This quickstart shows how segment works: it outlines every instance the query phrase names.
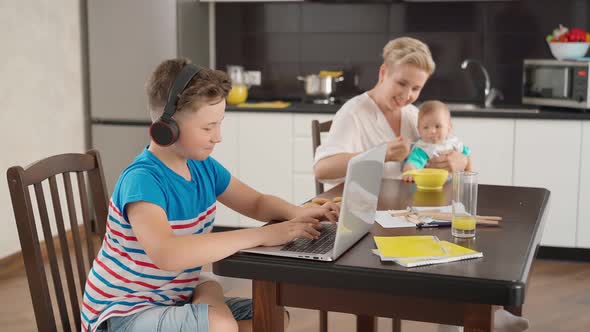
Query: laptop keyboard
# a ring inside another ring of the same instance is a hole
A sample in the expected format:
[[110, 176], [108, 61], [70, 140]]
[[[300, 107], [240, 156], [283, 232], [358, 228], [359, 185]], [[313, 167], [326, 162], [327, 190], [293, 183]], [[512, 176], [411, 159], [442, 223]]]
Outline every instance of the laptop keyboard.
[[314, 240], [306, 238], [299, 238], [287, 244], [281, 248], [281, 251], [300, 252], [318, 254], [325, 254], [333, 248], [335, 240], [336, 228], [337, 230], [336, 224], [323, 224], [323, 227], [321, 231], [318, 239]]

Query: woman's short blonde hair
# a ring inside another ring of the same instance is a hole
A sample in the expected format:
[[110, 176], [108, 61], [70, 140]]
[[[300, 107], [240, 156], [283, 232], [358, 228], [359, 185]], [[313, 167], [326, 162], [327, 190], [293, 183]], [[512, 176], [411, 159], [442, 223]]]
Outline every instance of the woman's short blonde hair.
[[389, 41], [383, 49], [383, 55], [384, 63], [389, 68], [401, 64], [410, 64], [415, 66], [431, 75], [435, 69], [435, 63], [432, 57], [429, 47], [424, 43], [414, 38], [408, 37], [401, 37]]

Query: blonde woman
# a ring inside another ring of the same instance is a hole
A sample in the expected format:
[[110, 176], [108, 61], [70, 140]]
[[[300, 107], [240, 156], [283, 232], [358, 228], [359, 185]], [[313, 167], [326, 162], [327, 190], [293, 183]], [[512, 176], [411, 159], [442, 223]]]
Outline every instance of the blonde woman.
[[[314, 163], [314, 175], [324, 183], [337, 184], [343, 181], [348, 162], [352, 157], [379, 144], [387, 142], [388, 148], [384, 173], [384, 178], [401, 179], [402, 164], [410, 152], [410, 144], [420, 137], [417, 129], [418, 115], [418, 108], [413, 105], [427, 81], [436, 68], [429, 47], [417, 39], [406, 37], [402, 37], [388, 41], [383, 50], [383, 62], [379, 70], [379, 79], [374, 88], [347, 101], [335, 115], [328, 137], [316, 152]], [[519, 332], [528, 329], [528, 320], [513, 315], [499, 306], [494, 315], [495, 332]], [[427, 167], [443, 168], [453, 171], [464, 170], [468, 165], [468, 157], [457, 151], [451, 150], [442, 153], [428, 161]], [[444, 325], [439, 325], [439, 332], [447, 331], [452, 332], [462, 331], [460, 327]]]
[[[417, 100], [423, 87], [436, 68], [428, 46], [417, 39], [406, 37], [402, 37], [388, 41], [383, 50], [383, 62], [379, 70], [379, 79], [374, 88], [349, 100], [341, 108], [335, 115], [328, 137], [316, 152], [314, 164], [314, 175], [323, 182], [333, 184], [342, 183], [348, 162], [355, 155], [387, 141], [388, 145], [384, 175], [385, 178], [401, 178], [401, 164], [410, 152], [410, 143], [419, 138], [417, 127], [418, 110], [412, 103]], [[431, 161], [429, 167], [444, 168], [452, 171], [465, 169], [468, 159], [459, 153], [450, 151]]]

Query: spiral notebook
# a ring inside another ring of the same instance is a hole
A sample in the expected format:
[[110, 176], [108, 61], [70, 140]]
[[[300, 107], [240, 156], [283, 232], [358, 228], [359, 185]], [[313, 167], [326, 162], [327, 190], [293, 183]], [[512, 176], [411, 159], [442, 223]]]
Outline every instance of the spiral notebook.
[[380, 257], [382, 261], [392, 261], [405, 267], [411, 267], [452, 262], [483, 257], [483, 253], [446, 241], [439, 241], [437, 237], [433, 236], [397, 236], [395, 237], [375, 237], [378, 248], [373, 250], [374, 254]]

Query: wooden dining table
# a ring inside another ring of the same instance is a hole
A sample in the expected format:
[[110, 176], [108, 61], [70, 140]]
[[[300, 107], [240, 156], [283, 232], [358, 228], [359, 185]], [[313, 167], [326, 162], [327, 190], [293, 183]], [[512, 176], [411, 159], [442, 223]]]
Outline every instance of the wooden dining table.
[[[213, 273], [223, 276], [251, 279], [254, 310], [253, 327], [256, 332], [284, 332], [284, 306], [357, 314], [357, 331], [375, 331], [377, 316], [394, 318], [393, 331], [400, 331], [400, 319], [464, 326], [466, 332], [493, 332], [493, 312], [497, 306], [503, 306], [513, 314], [522, 315], [531, 266], [539, 245], [550, 195], [549, 191], [543, 188], [485, 185], [479, 184], [477, 214], [502, 216], [500, 227], [477, 226], [476, 238], [464, 240], [452, 237], [450, 227], [422, 228], [383, 228], [376, 222], [370, 232], [334, 262], [328, 262], [239, 253], [213, 264]], [[482, 252], [483, 258], [411, 268], [406, 268], [391, 262], [383, 262], [370, 251], [376, 247], [373, 239], [375, 235], [384, 236], [407, 235], [435, 235], [441, 240], [446, 240]], [[425, 192], [417, 190], [414, 184], [393, 180], [383, 180], [377, 210], [404, 209], [409, 206], [442, 206], [450, 204], [451, 186], [448, 182], [441, 191]], [[339, 185], [317, 197], [332, 198], [342, 195], [343, 186]]]

